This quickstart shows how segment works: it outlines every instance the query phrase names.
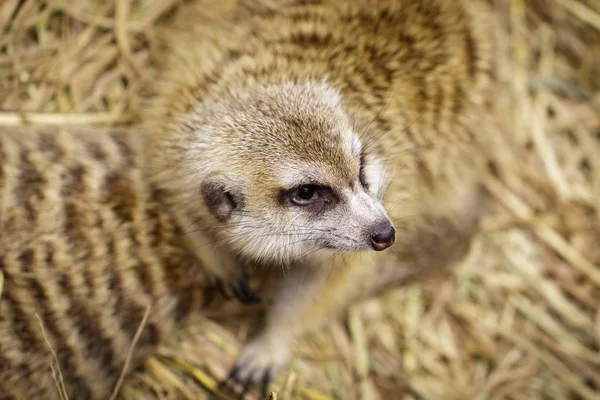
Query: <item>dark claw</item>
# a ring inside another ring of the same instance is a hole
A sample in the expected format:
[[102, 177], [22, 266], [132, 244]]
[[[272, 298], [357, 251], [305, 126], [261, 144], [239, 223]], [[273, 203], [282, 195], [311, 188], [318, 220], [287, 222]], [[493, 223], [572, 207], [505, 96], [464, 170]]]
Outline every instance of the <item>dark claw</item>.
[[249, 284], [248, 278], [244, 276], [244, 278], [238, 280], [238, 284], [240, 288], [241, 292], [242, 292], [246, 299], [246, 302], [255, 303], [260, 302], [261, 300], [252, 289]]
[[242, 391], [240, 394], [240, 399], [244, 399], [245, 395], [248, 393], [250, 388], [252, 384], [252, 380], [251, 379], [247, 379], [244, 383]]
[[231, 394], [236, 394], [238, 385], [243, 384], [243, 388], [241, 393], [237, 397], [238, 399], [243, 400], [245, 395], [249, 390], [251, 383], [250, 379], [243, 382], [240, 380], [239, 373], [239, 366], [234, 366], [231, 370], [226, 378], [219, 382], [218, 387], [219, 391], [227, 392]]
[[[246, 290], [242, 287], [241, 288], [241, 284], [238, 280], [239, 289], [234, 285], [230, 285], [231, 290], [236, 298], [242, 303], [249, 303], [253, 301]], [[250, 296], [254, 296], [253, 293], [250, 293]]]
[[254, 292], [250, 287], [246, 278], [241, 278], [237, 280], [236, 284], [230, 284], [229, 286], [231, 291], [238, 300], [243, 303], [256, 303], [261, 301], [261, 298], [257, 296]]
[[243, 303], [244, 302], [244, 298], [240, 292], [237, 289], [236, 285], [232, 284], [229, 285], [229, 286], [234, 296], [235, 297], [241, 302]]
[[[238, 280], [233, 284], [229, 284], [228, 286], [234, 297], [236, 297], [240, 302], [245, 303], [259, 303], [261, 299], [252, 289], [249, 284], [249, 279], [248, 275], [245, 271]], [[232, 298], [225, 288], [225, 284], [221, 278], [216, 278], [216, 288], [227, 301]]]
[[271, 379], [271, 375], [269, 370], [268, 370], [263, 374], [262, 381], [262, 385], [261, 392], [264, 399], [266, 399], [268, 394], [268, 387], [270, 383]]
[[239, 368], [238, 366], [234, 366], [231, 370], [226, 378], [219, 382], [218, 386], [219, 390], [230, 389], [231, 385], [232, 382], [237, 383], [238, 381], [238, 376]]
[[221, 278], [216, 278], [216, 285], [217, 289], [222, 295], [225, 299], [230, 299], [231, 297], [232, 296], [228, 295], [225, 289], [223, 281]]
[[[263, 398], [267, 398], [269, 385], [271, 380], [271, 376], [270, 369], [267, 369], [262, 375], [260, 382], [255, 382], [252, 378], [248, 378], [242, 381], [239, 376], [239, 366], [236, 365], [232, 368], [227, 377], [218, 384], [219, 390], [228, 392], [236, 395], [238, 399], [243, 400], [254, 384], [259, 383], [261, 384], [261, 391]], [[236, 390], [238, 385], [242, 385], [241, 391]]]

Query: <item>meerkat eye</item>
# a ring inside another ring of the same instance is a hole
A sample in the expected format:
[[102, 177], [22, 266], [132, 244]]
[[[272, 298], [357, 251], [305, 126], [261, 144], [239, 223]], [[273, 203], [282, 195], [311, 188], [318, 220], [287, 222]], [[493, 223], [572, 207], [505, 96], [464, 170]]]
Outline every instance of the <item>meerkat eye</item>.
[[317, 187], [314, 185], [303, 185], [296, 190], [291, 199], [294, 204], [304, 206], [302, 205], [307, 205], [319, 198]]

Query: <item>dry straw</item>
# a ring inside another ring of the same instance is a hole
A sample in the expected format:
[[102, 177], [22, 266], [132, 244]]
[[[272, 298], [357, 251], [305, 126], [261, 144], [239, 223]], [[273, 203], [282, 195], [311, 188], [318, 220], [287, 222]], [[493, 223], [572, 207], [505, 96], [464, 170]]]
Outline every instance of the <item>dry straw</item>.
[[[487, 183], [490, 205], [484, 221], [484, 231], [475, 242], [470, 255], [452, 279], [436, 284], [414, 285], [352, 307], [345, 320], [331, 324], [321, 334], [302, 340], [290, 369], [274, 383], [272, 399], [471, 399], [600, 398], [600, 215], [600, 3], [596, 0], [489, 0], [505, 32], [501, 36], [510, 52], [504, 66], [511, 76], [512, 110], [501, 115], [508, 137], [499, 133], [495, 174]], [[31, 123], [78, 123], [117, 124], [134, 120], [138, 105], [135, 96], [153, 44], [153, 28], [167, 18], [179, 0], [2, 0], [0, 8], [0, 125]], [[244, 326], [232, 330], [214, 322], [201, 320], [176, 337], [120, 387], [121, 398], [192, 399], [215, 398], [216, 382], [225, 376], [246, 334]]]

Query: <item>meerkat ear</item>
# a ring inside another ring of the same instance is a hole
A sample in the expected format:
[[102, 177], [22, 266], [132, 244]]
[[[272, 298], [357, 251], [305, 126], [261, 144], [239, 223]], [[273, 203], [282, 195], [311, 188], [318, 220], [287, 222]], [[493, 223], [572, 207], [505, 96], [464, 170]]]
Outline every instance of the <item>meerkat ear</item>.
[[232, 191], [228, 190], [224, 182], [216, 180], [207, 180], [201, 184], [200, 189], [205, 203], [210, 211], [220, 223], [228, 220], [235, 209], [241, 206], [241, 199]]

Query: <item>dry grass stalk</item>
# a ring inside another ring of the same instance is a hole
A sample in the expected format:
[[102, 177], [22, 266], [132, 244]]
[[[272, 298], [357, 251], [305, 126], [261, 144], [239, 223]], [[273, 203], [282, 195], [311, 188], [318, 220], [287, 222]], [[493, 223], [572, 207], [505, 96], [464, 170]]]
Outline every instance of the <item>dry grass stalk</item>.
[[61, 371], [60, 366], [56, 353], [47, 336], [45, 330], [43, 322], [40, 316], [36, 312], [36, 316], [39, 321], [42, 333], [42, 334], [51, 353], [50, 366], [53, 378], [56, 384], [57, 389], [61, 400], [68, 400], [69, 398], [65, 386], [63, 376]]
[[584, 21], [594, 27], [600, 31], [600, 12], [595, 11], [581, 2], [570, 0], [554, 0], [558, 3], [562, 5], [566, 9], [573, 14], [578, 18]]
[[116, 385], [111, 395], [109, 400], [114, 400], [116, 399], [125, 377], [128, 372], [132, 356], [136, 345], [147, 322], [150, 312], [152, 306], [148, 305], [145, 311], [141, 322], [135, 334], [127, 354], [123, 368]]
[[9, 113], [0, 113], [0, 125], [5, 126], [17, 126], [29, 124], [38, 125], [92, 125], [99, 124], [114, 125], [131, 121], [127, 116], [113, 113], [84, 113], [80, 114], [70, 113], [66, 114], [48, 113]]

